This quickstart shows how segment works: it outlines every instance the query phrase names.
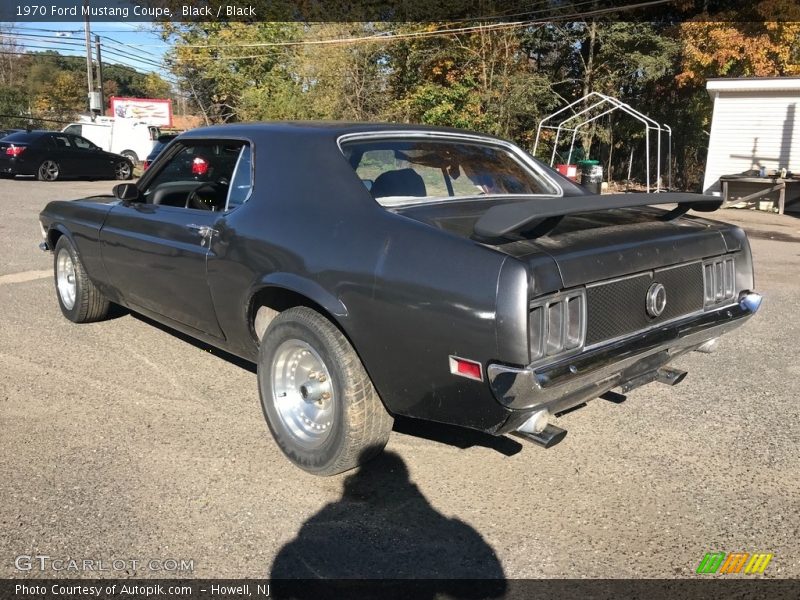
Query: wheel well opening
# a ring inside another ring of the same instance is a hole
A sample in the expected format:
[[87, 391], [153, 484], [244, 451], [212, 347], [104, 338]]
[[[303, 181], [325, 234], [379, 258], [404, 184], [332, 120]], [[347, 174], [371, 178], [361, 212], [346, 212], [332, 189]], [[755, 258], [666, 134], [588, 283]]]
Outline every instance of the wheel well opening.
[[54, 250], [57, 243], [60, 237], [65, 234], [57, 229], [51, 229], [47, 234], [47, 244], [50, 250]]
[[341, 330], [338, 323], [332, 317], [327, 310], [317, 303], [303, 295], [288, 289], [276, 287], [268, 287], [257, 292], [253, 297], [250, 304], [248, 320], [250, 324], [250, 332], [254, 339], [258, 343], [271, 322], [280, 312], [299, 306], [309, 307], [322, 315]]

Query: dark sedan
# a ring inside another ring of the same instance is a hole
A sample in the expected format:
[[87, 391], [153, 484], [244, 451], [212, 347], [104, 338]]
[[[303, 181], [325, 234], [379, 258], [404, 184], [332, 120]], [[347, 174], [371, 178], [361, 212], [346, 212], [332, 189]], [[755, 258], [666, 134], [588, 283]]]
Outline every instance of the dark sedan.
[[127, 158], [103, 150], [90, 141], [80, 136], [60, 132], [44, 131], [20, 131], [0, 139], [0, 175], [12, 177], [18, 175], [36, 176], [40, 181], [54, 181], [64, 178], [84, 178], [129, 180], [133, 174], [133, 166]]
[[166, 147], [170, 142], [176, 138], [179, 134], [164, 134], [159, 136], [150, 153], [142, 163], [143, 170], [147, 170], [150, 166]]
[[53, 252], [56, 298], [65, 317], [77, 323], [105, 319], [111, 302], [122, 305], [257, 364], [262, 409], [278, 446], [298, 467], [328, 476], [354, 467], [384, 447], [397, 414], [477, 429], [495, 435], [513, 433], [548, 447], [565, 436], [558, 415], [618, 387], [623, 391], [654, 382], [676, 385], [687, 375], [668, 364], [692, 350], [711, 351], [717, 338], [745, 322], [759, 308], [748, 241], [742, 229], [687, 214], [687, 210], [714, 211], [721, 200], [691, 193], [593, 195], [501, 139], [452, 129], [374, 124], [271, 123], [230, 125], [197, 129], [180, 135], [136, 184], [118, 184], [115, 196], [49, 203], [40, 215], [45, 249]]

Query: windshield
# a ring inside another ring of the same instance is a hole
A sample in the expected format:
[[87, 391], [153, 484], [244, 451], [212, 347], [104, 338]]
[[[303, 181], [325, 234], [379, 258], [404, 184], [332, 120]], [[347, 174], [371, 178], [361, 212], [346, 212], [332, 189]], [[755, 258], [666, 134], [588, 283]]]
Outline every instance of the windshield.
[[499, 145], [451, 139], [387, 139], [383, 140], [356, 140], [342, 143], [342, 150], [359, 177], [377, 201], [384, 206], [395, 206], [424, 203], [464, 197], [522, 195], [556, 195], [560, 191], [543, 176], [523, 163], [508, 150]]

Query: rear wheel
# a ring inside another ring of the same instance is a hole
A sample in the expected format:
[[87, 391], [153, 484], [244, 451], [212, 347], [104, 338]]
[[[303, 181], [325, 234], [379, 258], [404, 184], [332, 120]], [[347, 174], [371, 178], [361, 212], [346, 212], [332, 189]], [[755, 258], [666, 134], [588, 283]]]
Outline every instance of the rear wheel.
[[120, 155], [126, 158], [131, 164], [135, 166], [138, 162], [138, 156], [134, 151], [130, 150], [126, 150], [122, 152], [121, 151]]
[[316, 475], [334, 475], [356, 467], [381, 451], [387, 442], [394, 421], [383, 405], [357, 354], [345, 336], [327, 319], [308, 307], [296, 307], [283, 312], [274, 319], [267, 330], [261, 344], [258, 367], [259, 388], [262, 405], [269, 428], [282, 451], [297, 466]]
[[59, 178], [60, 172], [59, 164], [55, 160], [47, 159], [41, 163], [37, 171], [37, 179], [41, 181], [55, 181]]
[[54, 276], [57, 295], [60, 308], [65, 317], [74, 322], [81, 323], [102, 320], [107, 316], [109, 309], [109, 302], [88, 277], [71, 241], [65, 236], [60, 236], [54, 250]]
[[116, 180], [128, 180], [132, 178], [133, 170], [131, 163], [127, 160], [122, 160], [117, 162], [114, 166], [114, 174]]

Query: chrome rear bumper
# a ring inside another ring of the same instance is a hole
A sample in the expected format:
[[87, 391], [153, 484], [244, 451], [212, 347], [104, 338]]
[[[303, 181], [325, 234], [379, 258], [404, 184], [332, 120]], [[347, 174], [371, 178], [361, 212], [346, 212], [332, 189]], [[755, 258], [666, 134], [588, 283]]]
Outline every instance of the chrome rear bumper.
[[679, 355], [696, 349], [708, 341], [729, 332], [742, 324], [758, 310], [762, 299], [759, 294], [750, 293], [741, 295], [739, 303], [650, 330], [636, 336], [601, 347], [549, 365], [519, 368], [498, 364], [489, 365], [487, 371], [488, 379], [493, 393], [499, 402], [508, 408], [527, 411], [546, 409], [554, 414], [595, 398], [614, 388], [658, 370]]

